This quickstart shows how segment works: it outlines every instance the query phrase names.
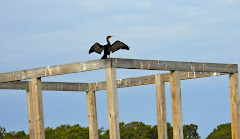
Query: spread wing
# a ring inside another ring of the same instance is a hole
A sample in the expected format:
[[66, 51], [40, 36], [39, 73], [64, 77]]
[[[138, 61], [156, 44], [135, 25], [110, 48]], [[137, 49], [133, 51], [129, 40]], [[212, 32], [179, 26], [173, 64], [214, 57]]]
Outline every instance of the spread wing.
[[118, 40], [117, 41], [113, 43], [111, 47], [110, 46], [109, 51], [114, 52], [120, 49], [125, 49], [129, 50], [131, 48], [122, 42]]
[[98, 43], [96, 43], [90, 48], [89, 53], [89, 54], [93, 52], [95, 52], [101, 54], [101, 53], [104, 49], [104, 46], [103, 46]]

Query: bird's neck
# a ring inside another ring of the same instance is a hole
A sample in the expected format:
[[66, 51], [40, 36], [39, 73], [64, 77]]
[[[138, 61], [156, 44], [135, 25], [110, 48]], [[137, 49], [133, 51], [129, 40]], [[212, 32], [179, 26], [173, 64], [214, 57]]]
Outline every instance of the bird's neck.
[[107, 38], [107, 41], [110, 46], [111, 44], [109, 40], [109, 38]]

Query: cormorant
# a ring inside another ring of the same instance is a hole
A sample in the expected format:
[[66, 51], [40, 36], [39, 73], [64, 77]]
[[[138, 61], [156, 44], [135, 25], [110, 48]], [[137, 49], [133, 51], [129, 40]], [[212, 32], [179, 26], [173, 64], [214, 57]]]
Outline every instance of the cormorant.
[[101, 53], [104, 49], [104, 54], [101, 59], [106, 59], [109, 54], [109, 58], [110, 56], [110, 52], [112, 52], [112, 53], [120, 49], [125, 49], [129, 50], [131, 48], [122, 42], [118, 40], [111, 45], [110, 40], [109, 42], [109, 38], [114, 37], [112, 36], [107, 36], [107, 38], [106, 39], [108, 43], [106, 45], [102, 45], [97, 42], [90, 48], [89, 53], [89, 54], [93, 52], [95, 52], [101, 54]]

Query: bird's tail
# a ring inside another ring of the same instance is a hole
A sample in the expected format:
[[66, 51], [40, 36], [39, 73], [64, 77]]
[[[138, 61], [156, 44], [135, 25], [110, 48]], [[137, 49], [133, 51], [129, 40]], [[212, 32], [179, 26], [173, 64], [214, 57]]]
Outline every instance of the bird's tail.
[[106, 59], [107, 57], [107, 55], [103, 55], [101, 59]]

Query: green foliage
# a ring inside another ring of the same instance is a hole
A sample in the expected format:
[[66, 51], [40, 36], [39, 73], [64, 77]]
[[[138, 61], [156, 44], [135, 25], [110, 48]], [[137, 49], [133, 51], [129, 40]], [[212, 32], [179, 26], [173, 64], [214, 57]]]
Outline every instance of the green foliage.
[[[153, 139], [157, 139], [158, 137], [158, 130], [157, 132], [158, 128], [157, 130], [157, 125], [156, 125], [152, 127], [151, 132], [151, 138]], [[167, 123], [167, 129], [168, 139], [173, 139], [173, 129], [170, 123]]]
[[57, 129], [50, 128], [46, 128], [45, 131], [45, 138], [47, 139], [51, 139], [55, 138], [60, 139], [85, 139], [89, 138], [89, 129], [85, 127], [81, 127], [81, 126], [77, 124], [77, 125], [72, 126], [68, 125], [62, 125], [58, 127], [55, 128]]
[[151, 138], [151, 126], [147, 125], [143, 124], [145, 123], [139, 122], [133, 122], [126, 124], [125, 125], [122, 121], [121, 123], [120, 134], [122, 139], [144, 139]]
[[11, 131], [11, 132], [6, 133], [4, 137], [4, 139], [26, 139], [27, 137], [27, 136], [24, 131], [20, 131], [16, 133], [15, 131]]
[[109, 139], [109, 130], [108, 133], [105, 131], [103, 127], [102, 127], [98, 129], [99, 137], [99, 139]]
[[55, 130], [53, 128], [47, 127], [45, 130], [45, 138], [54, 138], [55, 134], [54, 136]]
[[184, 125], [183, 128], [184, 139], [200, 139], [200, 137], [197, 131], [198, 127], [197, 125], [191, 124], [189, 125]]
[[173, 129], [170, 123], [167, 123], [167, 129], [168, 139], [173, 139]]
[[4, 135], [5, 137], [6, 132], [5, 128], [0, 126], [0, 139], [3, 139]]
[[[149, 125], [145, 125], [144, 123], [140, 122], [133, 122], [126, 124], [124, 122], [120, 122], [119, 125], [120, 129], [120, 133], [121, 139], [156, 139], [158, 138], [157, 125], [156, 125], [152, 127]], [[173, 131], [172, 127], [170, 123], [167, 123], [167, 127], [168, 139], [173, 139]], [[104, 136], [102, 137], [99, 138], [101, 139], [108, 139], [109, 137], [109, 130], [106, 130]]]
[[67, 130], [66, 135], [67, 135], [66, 138], [69, 139], [85, 139], [89, 138], [89, 128], [85, 128], [78, 125], [74, 125], [76, 126], [73, 126]]
[[217, 129], [214, 129], [212, 133], [210, 133], [206, 139], [230, 139], [232, 138], [231, 133], [231, 123], [226, 123], [228, 124], [222, 124], [218, 126], [217, 125]]
[[[120, 133], [121, 139], [157, 139], [158, 137], [157, 129], [157, 125], [153, 126], [147, 125], [141, 122], [133, 122], [126, 124], [124, 122], [120, 122], [119, 125], [120, 129]], [[89, 128], [87, 127], [82, 127], [78, 124], [73, 126], [67, 125], [61, 125], [55, 128], [47, 127], [45, 130], [45, 138], [48, 139], [88, 139], [89, 137]], [[4, 139], [28, 139], [30, 135], [26, 135], [24, 131], [20, 131], [16, 133], [14, 131], [12, 132], [7, 133], [5, 132], [5, 128], [0, 127], [1, 134]], [[200, 137], [197, 132], [198, 126], [193, 124], [189, 125], [184, 125], [184, 138], [187, 139], [199, 139]], [[105, 130], [102, 126], [98, 131], [100, 139], [109, 139], [109, 130]], [[167, 123], [167, 125], [168, 139], [173, 139], [173, 129], [170, 123]]]
[[158, 137], [158, 130], [157, 132], [158, 128], [157, 130], [157, 125], [156, 125], [152, 127], [150, 133], [152, 136], [150, 136], [154, 139], [157, 139]]

